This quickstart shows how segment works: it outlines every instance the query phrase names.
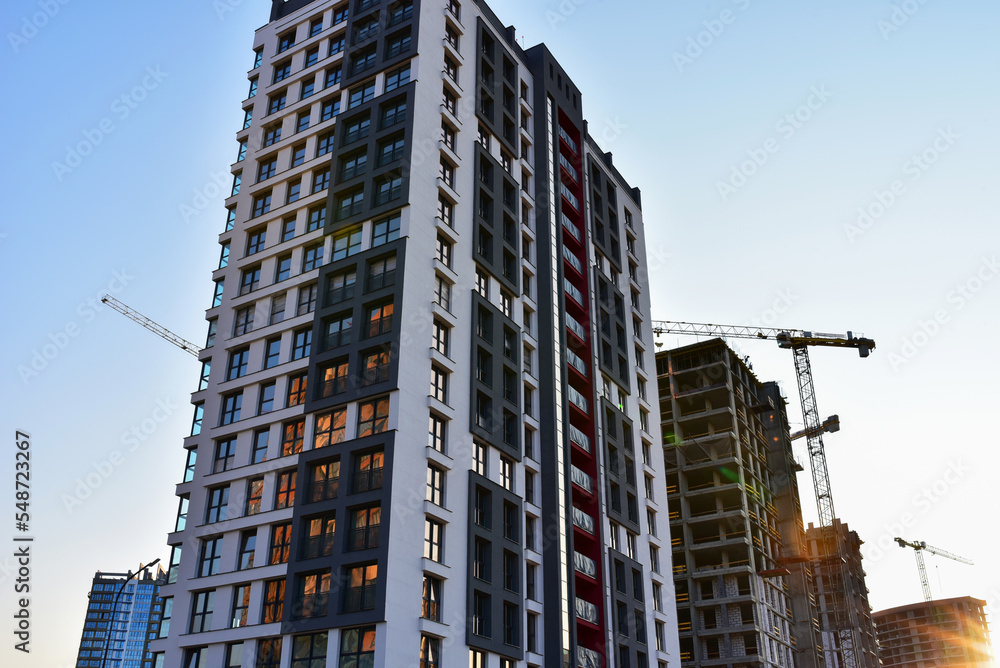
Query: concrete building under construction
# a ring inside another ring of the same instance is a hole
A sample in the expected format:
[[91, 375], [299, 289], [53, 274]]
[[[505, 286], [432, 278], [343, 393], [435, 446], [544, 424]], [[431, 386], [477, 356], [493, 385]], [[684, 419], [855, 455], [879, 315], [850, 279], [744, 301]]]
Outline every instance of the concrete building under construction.
[[879, 657], [884, 667], [929, 668], [945, 667], [986, 668], [993, 666], [989, 632], [985, 610], [986, 601], [967, 596], [955, 598], [922, 602], [881, 611], [874, 614], [879, 647]]
[[[859, 668], [876, 668], [880, 665], [873, 621], [862, 561], [861, 547], [863, 543], [858, 534], [838, 519], [834, 519], [832, 528], [815, 527], [811, 522], [806, 531], [807, 548], [813, 576], [814, 595], [820, 619], [826, 668], [840, 668], [847, 665], [841, 654], [843, 629], [852, 628], [853, 665]], [[841, 568], [840, 558], [845, 559], [847, 568]]]
[[[793, 469], [778, 482], [772, 471], [772, 444], [785, 451], [778, 458], [792, 464], [783, 402], [771, 400], [778, 388], [767, 391], [745, 362], [720, 339], [713, 340], [656, 354], [663, 436], [682, 666], [724, 666], [728, 667], [816, 665], [817, 651], [812, 649], [812, 663], [801, 662], [788, 569], [783, 566], [782, 514], [777, 505], [779, 488], [797, 497]], [[801, 514], [795, 515], [797, 499], [791, 505], [791, 524], [801, 534]], [[808, 591], [803, 591], [802, 600], [808, 608]], [[807, 611], [808, 627], [814, 616]], [[809, 641], [815, 644], [814, 627]]]

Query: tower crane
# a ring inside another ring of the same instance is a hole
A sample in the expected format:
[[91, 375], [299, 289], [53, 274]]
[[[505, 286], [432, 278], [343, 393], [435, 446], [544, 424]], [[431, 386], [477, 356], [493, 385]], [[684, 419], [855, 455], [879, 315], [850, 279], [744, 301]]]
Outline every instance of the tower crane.
[[201, 348], [177, 335], [108, 294], [103, 297], [101, 301], [120, 313], [141, 325], [150, 331], [197, 358], [201, 352]]
[[652, 321], [653, 334], [685, 334], [776, 341], [780, 348], [792, 350], [803, 417], [804, 429], [796, 435], [806, 437], [820, 526], [824, 532], [832, 536], [833, 543], [837, 546], [837, 560], [840, 565], [842, 583], [848, 620], [843, 619], [843, 610], [836, 608], [837, 626], [836, 634], [839, 638], [843, 665], [849, 668], [856, 666], [854, 641], [856, 626], [854, 610], [850, 603], [849, 584], [851, 580], [850, 569], [842, 541], [833, 536], [835, 511], [822, 434], [826, 431], [839, 430], [839, 418], [832, 416], [825, 422], [821, 421], [817, 405], [808, 348], [814, 346], [853, 348], [858, 350], [860, 357], [866, 358], [875, 347], [874, 341], [849, 331], [846, 335], [801, 330], [669, 321]]
[[955, 561], [969, 565], [973, 565], [973, 561], [938, 548], [929, 545], [923, 541], [910, 542], [899, 537], [894, 538], [901, 548], [912, 548], [915, 552], [915, 556], [925, 601], [932, 601], [932, 596], [923, 555], [925, 551], [931, 554], [944, 557]]

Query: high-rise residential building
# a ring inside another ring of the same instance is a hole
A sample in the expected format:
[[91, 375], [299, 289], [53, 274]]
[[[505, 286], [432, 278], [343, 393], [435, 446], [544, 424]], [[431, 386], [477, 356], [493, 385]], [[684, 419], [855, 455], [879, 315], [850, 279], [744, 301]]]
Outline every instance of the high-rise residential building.
[[164, 579], [162, 570], [155, 575], [144, 569], [137, 578], [131, 573], [107, 573], [98, 571], [93, 579], [85, 621], [76, 663], [77, 668], [152, 668], [154, 661], [149, 645], [150, 640], [158, 636], [163, 612], [163, 601], [159, 594], [159, 588]]
[[855, 531], [850, 530], [847, 524], [835, 518], [831, 527], [819, 528], [810, 523], [806, 531], [806, 543], [812, 571], [813, 589], [820, 618], [826, 667], [839, 668], [846, 664], [842, 656], [842, 641], [843, 629], [851, 627], [854, 663], [859, 668], [876, 668], [880, 665], [875, 630], [862, 561], [861, 546], [863, 542]]
[[395, 666], [498, 668], [558, 666], [664, 667], [679, 660], [658, 419], [648, 418], [656, 405], [641, 198], [588, 133], [581, 92], [543, 44], [525, 51], [484, 2], [477, 0], [274, 0], [269, 21], [254, 37], [244, 124], [235, 137], [233, 175], [199, 381], [178, 504], [165, 596], [172, 625], [153, 646], [158, 666], [288, 668]]
[[[799, 639], [793, 635], [794, 621], [789, 568], [785, 567], [782, 528], [786, 522], [778, 508], [781, 493], [789, 493], [789, 484], [770, 467], [775, 457], [790, 457], [784, 403], [773, 401], [774, 388], [767, 390], [743, 359], [720, 338], [656, 353], [677, 608], [682, 665], [736, 668], [789, 666], [798, 664]], [[771, 439], [780, 438], [772, 455]]]
[[988, 624], [986, 618], [985, 601], [966, 596], [956, 598], [928, 601], [889, 609], [874, 613], [878, 642], [878, 652], [882, 667], [917, 668], [993, 668], [993, 662]]
[[770, 487], [777, 512], [778, 530], [781, 540], [777, 562], [787, 571], [784, 580], [791, 603], [791, 633], [793, 640], [793, 665], [797, 668], [826, 668], [820, 616], [813, 579], [814, 564], [809, 560], [797, 476], [804, 468], [794, 455], [785, 399], [777, 382], [767, 382], [763, 384], [761, 398], [767, 406], [760, 414], [768, 449], [767, 463], [770, 474]]

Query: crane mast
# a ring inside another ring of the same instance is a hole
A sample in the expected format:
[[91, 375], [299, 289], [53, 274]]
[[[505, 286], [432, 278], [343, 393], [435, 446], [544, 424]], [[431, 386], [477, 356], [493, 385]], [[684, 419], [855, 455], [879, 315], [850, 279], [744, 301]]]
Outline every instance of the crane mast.
[[197, 358], [201, 352], [201, 348], [179, 336], [121, 302], [109, 294], [102, 297], [102, 302], [108, 305], [115, 310], [141, 325], [148, 330]]
[[856, 666], [855, 648], [856, 614], [849, 600], [853, 595], [852, 576], [844, 544], [835, 533], [834, 520], [836, 516], [823, 439], [824, 424], [819, 416], [808, 347], [815, 346], [856, 348], [863, 359], [875, 348], [875, 341], [853, 334], [832, 334], [801, 330], [669, 321], [652, 321], [654, 334], [683, 334], [777, 341], [779, 347], [792, 350], [803, 417], [804, 427], [816, 499], [819, 523], [825, 540], [836, 547], [836, 558], [840, 565], [841, 588], [844, 598], [844, 606], [835, 606], [836, 631], [843, 665], [849, 668]]

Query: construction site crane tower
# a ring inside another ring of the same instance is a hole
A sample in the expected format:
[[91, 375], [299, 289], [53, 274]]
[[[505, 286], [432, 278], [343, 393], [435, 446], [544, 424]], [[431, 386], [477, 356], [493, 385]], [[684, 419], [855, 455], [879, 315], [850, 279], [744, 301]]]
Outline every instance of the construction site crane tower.
[[912, 548], [915, 552], [915, 556], [925, 601], [932, 601], [932, 595], [923, 554], [925, 551], [931, 554], [944, 557], [964, 564], [973, 565], [973, 561], [941, 549], [929, 545], [923, 541], [917, 541], [913, 542], [907, 541], [899, 537], [894, 538], [901, 548]]
[[201, 348], [177, 335], [145, 316], [126, 305], [110, 295], [106, 295], [102, 298], [102, 302], [141, 325], [148, 330], [197, 358], [201, 355]]
[[856, 667], [854, 638], [857, 626], [853, 606], [849, 603], [853, 593], [849, 564], [843, 543], [834, 533], [834, 519], [836, 515], [823, 441], [824, 424], [818, 410], [808, 348], [814, 346], [856, 348], [862, 358], [868, 357], [875, 344], [873, 340], [849, 332], [845, 334], [832, 334], [802, 330], [670, 321], [652, 321], [654, 335], [667, 334], [680, 334], [777, 341], [779, 347], [792, 350], [803, 417], [804, 427], [817, 505], [819, 524], [826, 538], [836, 545], [846, 612], [838, 606], [835, 612], [843, 666], [850, 668]]

